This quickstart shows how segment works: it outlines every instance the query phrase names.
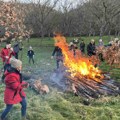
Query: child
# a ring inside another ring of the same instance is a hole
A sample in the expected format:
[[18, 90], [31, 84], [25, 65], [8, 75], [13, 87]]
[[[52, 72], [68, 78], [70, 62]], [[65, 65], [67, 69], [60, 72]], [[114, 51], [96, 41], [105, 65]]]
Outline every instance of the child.
[[5, 119], [7, 115], [10, 111], [12, 108], [14, 104], [16, 104], [20, 103], [22, 107], [21, 106], [21, 110], [22, 120], [26, 118], [26, 112], [27, 106], [26, 95], [24, 91], [24, 88], [26, 88], [30, 85], [27, 82], [23, 81], [22, 80], [22, 76], [21, 72], [22, 68], [22, 63], [21, 61], [14, 58], [11, 58], [10, 61], [11, 66], [9, 70], [5, 70], [7, 71], [3, 74], [5, 74], [5, 78], [4, 80], [5, 84], [6, 88], [5, 86], [4, 97], [4, 101], [6, 105], [6, 107], [2, 114], [0, 118], [0, 120], [5, 120]]
[[34, 65], [34, 52], [31, 46], [30, 45], [27, 55], [29, 58], [29, 63], [31, 63], [31, 59]]
[[12, 56], [15, 56], [15, 53], [12, 47], [11, 48], [11, 43], [9, 42], [7, 42], [5, 48], [2, 49], [0, 55], [2, 59], [4, 67], [4, 73], [10, 66], [10, 65], [9, 61]]

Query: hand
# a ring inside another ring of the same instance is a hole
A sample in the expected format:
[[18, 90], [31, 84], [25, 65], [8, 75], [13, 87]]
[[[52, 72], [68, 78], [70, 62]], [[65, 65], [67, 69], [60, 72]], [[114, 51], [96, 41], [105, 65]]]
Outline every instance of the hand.
[[23, 84], [22, 87], [24, 88], [28, 88], [29, 87], [29, 83], [25, 83], [27, 84]]
[[6, 59], [10, 58], [8, 57], [10, 56], [5, 56]]
[[29, 83], [28, 82], [26, 87], [28, 88], [29, 87]]
[[51, 60], [52, 59], [55, 57], [51, 56]]
[[11, 52], [13, 52], [13, 48], [10, 48]]

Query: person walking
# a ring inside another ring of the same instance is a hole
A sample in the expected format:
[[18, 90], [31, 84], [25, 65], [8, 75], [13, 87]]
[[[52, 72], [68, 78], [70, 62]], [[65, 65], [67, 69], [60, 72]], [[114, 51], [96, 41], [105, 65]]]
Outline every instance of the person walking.
[[12, 108], [14, 104], [16, 104], [20, 103], [22, 107], [21, 106], [21, 110], [22, 120], [25, 120], [26, 118], [26, 107], [27, 109], [26, 95], [23, 89], [28, 87], [29, 85], [28, 83], [23, 81], [22, 78], [21, 69], [22, 71], [22, 63], [21, 61], [14, 58], [11, 58], [10, 61], [11, 66], [9, 70], [6, 70], [4, 74], [5, 74], [4, 82], [5, 84], [4, 98], [4, 102], [6, 105], [6, 107], [1, 116], [1, 120], [4, 120]]
[[63, 56], [61, 48], [60, 48], [57, 46], [55, 46], [54, 50], [51, 57], [53, 60], [53, 58], [56, 54], [56, 62], [57, 70], [60, 66], [60, 62], [64, 63], [63, 62]]

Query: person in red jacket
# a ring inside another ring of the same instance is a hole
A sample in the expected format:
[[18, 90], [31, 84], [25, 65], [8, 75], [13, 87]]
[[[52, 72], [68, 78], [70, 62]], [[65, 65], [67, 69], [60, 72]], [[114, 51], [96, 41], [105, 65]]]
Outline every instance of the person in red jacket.
[[11, 43], [9, 42], [7, 42], [5, 48], [4, 47], [1, 51], [1, 56], [3, 63], [4, 67], [4, 71], [5, 73], [6, 69], [10, 67], [9, 61], [11, 57], [15, 55], [14, 50], [13, 52], [13, 48], [11, 48]]
[[4, 101], [6, 105], [6, 107], [1, 116], [1, 120], [4, 120], [6, 116], [10, 111], [12, 108], [14, 104], [16, 104], [20, 103], [22, 107], [21, 108], [21, 114], [23, 119], [21, 120], [25, 119], [26, 115], [26, 109], [27, 105], [26, 100], [26, 95], [23, 89], [28, 87], [30, 85], [26, 82], [22, 81], [22, 75], [20, 71], [21, 71], [22, 67], [22, 63], [21, 61], [14, 58], [11, 58], [10, 61], [11, 66], [10, 69], [6, 70], [4, 74], [5, 74], [5, 77], [4, 82], [6, 86], [5, 88], [4, 95]]

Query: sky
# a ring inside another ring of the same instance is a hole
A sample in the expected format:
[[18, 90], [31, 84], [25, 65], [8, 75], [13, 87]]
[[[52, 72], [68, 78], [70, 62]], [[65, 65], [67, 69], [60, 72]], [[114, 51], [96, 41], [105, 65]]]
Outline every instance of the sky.
[[[68, 3], [73, 3], [73, 4], [78, 2], [79, 1], [84, 1], [82, 0], [59, 0], [59, 1], [64, 3], [66, 1], [70, 2]], [[34, 1], [38, 1], [36, 0], [17, 0], [20, 1], [25, 2]], [[5, 1], [11, 1], [9, 0], [2, 0]], [[46, 0], [42, 0], [40, 1], [44, 1]], [[55, 0], [50, 0], [53, 1]]]
[[[75, 7], [82, 2], [86, 0], [59, 0], [59, 2], [58, 2], [56, 7], [58, 10], [61, 5], [63, 6], [67, 6], [68, 5], [69, 7], [69, 4], [72, 4], [72, 7]], [[41, 3], [43, 3], [47, 0], [17, 0], [15, 1], [27, 2], [25, 3], [30, 3], [31, 1], [35, 3], [35, 1], [38, 2], [36, 1], [41, 1]], [[55, 0], [50, 0], [51, 2], [51, 4], [53, 4]], [[5, 1], [12, 1], [10, 0], [2, 0]], [[11, 0], [13, 1], [15, 0]]]

